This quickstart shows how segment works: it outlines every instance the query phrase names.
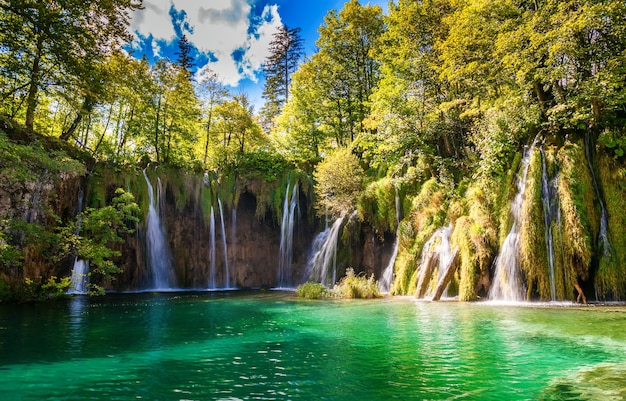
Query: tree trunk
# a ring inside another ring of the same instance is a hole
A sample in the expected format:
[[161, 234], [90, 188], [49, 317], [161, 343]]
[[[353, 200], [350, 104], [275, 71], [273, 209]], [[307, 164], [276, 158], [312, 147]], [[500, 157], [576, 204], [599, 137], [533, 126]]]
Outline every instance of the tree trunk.
[[93, 98], [89, 95], [86, 95], [84, 99], [83, 104], [80, 109], [74, 120], [68, 129], [61, 134], [60, 139], [66, 141], [72, 136], [78, 127], [84, 116], [89, 114], [92, 110], [95, 102]]
[[208, 151], [210, 139], [210, 133], [212, 118], [212, 112], [213, 106], [211, 103], [209, 110], [208, 119], [206, 127], [206, 137], [204, 153], [204, 157], [203, 164], [206, 169], [207, 164], [208, 152]]
[[41, 79], [40, 75], [41, 71], [40, 65], [43, 46], [43, 36], [38, 33], [37, 40], [36, 50], [31, 69], [30, 78], [30, 84], [27, 99], [27, 107], [25, 121], [25, 126], [29, 131], [33, 131], [35, 112], [37, 104], [38, 88]]
[[427, 260], [425, 266], [423, 266], [424, 272], [418, 272], [420, 279], [418, 282], [415, 295], [416, 298], [423, 298], [428, 288], [434, 264], [438, 262], [438, 253], [428, 251]]
[[436, 289], [432, 298], [432, 301], [439, 301], [443, 293], [453, 277], [457, 267], [456, 259], [457, 259], [459, 251], [460, 250], [456, 249], [450, 261], [446, 267], [445, 266], [446, 271], [443, 277], [439, 281], [437, 285]]

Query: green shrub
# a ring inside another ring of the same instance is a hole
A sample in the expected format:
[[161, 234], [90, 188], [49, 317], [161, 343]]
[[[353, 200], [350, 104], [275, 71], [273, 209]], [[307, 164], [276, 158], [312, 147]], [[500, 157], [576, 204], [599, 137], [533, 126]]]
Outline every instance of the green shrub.
[[328, 291], [324, 285], [320, 283], [308, 282], [302, 284], [297, 287], [296, 292], [297, 296], [301, 298], [312, 299], [318, 299], [323, 298], [328, 296]]
[[342, 298], [366, 298], [368, 299], [381, 297], [378, 286], [378, 282], [374, 278], [373, 273], [369, 278], [363, 275], [356, 275], [351, 267], [346, 270], [346, 276], [342, 278], [338, 284], [333, 288], [332, 292], [334, 296]]

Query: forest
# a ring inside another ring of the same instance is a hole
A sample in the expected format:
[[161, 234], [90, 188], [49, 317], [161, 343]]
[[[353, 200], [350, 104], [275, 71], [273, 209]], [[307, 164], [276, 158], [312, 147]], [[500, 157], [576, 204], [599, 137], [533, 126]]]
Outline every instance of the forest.
[[[226, 206], [235, 208], [241, 193], [227, 194], [238, 176], [258, 181], [257, 201], [279, 222], [287, 186], [297, 180], [310, 203], [309, 220], [335, 220], [348, 215], [357, 222], [344, 227], [343, 241], [348, 241], [354, 226], [369, 226], [379, 239], [394, 237], [398, 247], [389, 294], [414, 294], [421, 285], [418, 267], [428, 240], [439, 230], [450, 225], [450, 244], [458, 253], [452, 291], [464, 302], [485, 298], [494, 282], [494, 267], [511, 231], [516, 231], [516, 257], [526, 300], [622, 300], [626, 299], [626, 2], [613, 0], [391, 0], [387, 11], [352, 0], [325, 16], [313, 56], [305, 57], [298, 28], [283, 27], [275, 36], [265, 67], [264, 107], [255, 111], [245, 93], [231, 94], [215, 75], [194, 76], [187, 42], [180, 40], [178, 59], [151, 63], [128, 52], [130, 12], [141, 6], [141, 0], [81, 1], [0, 0], [0, 291], [0, 299], [28, 298], [63, 290], [70, 284], [62, 268], [26, 270], [27, 260], [45, 260], [54, 266], [76, 256], [92, 260], [100, 291], [122, 270], [116, 262], [124, 251], [122, 244], [145, 214], [148, 201], [137, 196], [142, 190], [120, 179], [117, 191], [91, 184], [94, 195], [83, 212], [54, 209], [63, 199], [52, 197], [49, 204], [34, 209], [39, 199], [16, 196], [62, 187], [69, 177], [94, 177], [104, 169], [110, 177], [154, 166], [181, 174], [215, 177]], [[525, 196], [516, 218], [511, 207], [518, 192]], [[265, 216], [266, 210], [257, 206], [257, 218]], [[525, 192], [518, 190], [522, 175]]]

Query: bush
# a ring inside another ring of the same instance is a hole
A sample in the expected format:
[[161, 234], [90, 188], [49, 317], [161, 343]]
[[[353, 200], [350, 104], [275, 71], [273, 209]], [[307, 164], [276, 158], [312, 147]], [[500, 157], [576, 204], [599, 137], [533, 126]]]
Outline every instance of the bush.
[[313, 299], [318, 299], [323, 298], [328, 296], [328, 291], [324, 285], [320, 283], [307, 282], [297, 287], [296, 292], [297, 296], [302, 298]]
[[369, 278], [362, 275], [355, 275], [353, 268], [348, 268], [346, 274], [334, 288], [332, 292], [334, 296], [345, 298], [366, 298], [368, 299], [381, 297], [378, 286], [378, 282], [374, 278], [373, 273]]

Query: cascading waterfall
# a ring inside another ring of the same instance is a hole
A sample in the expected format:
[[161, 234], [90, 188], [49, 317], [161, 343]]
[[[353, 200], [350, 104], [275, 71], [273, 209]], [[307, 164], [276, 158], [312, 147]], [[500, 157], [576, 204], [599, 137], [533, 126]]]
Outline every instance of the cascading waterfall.
[[519, 230], [521, 223], [521, 215], [525, 192], [527, 175], [531, 157], [535, 147], [537, 139], [535, 139], [531, 146], [526, 149], [521, 162], [516, 184], [517, 192], [514, 198], [510, 209], [513, 219], [513, 223], [509, 233], [505, 239], [499, 254], [494, 262], [496, 267], [493, 282], [489, 294], [489, 299], [493, 300], [510, 302], [521, 301], [524, 299], [524, 290], [521, 276], [518, 265], [519, 249]]
[[[88, 294], [89, 278], [89, 261], [75, 257], [72, 269], [71, 279], [72, 283], [67, 292], [69, 294]], [[81, 187], [78, 194], [77, 209], [77, 213], [81, 213], [83, 209], [84, 193], [83, 189]], [[76, 232], [77, 236], [80, 232], [82, 223], [79, 215]]]
[[601, 216], [598, 240], [601, 245], [604, 257], [610, 256], [610, 244], [608, 236], [608, 213], [601, 195], [600, 189], [592, 162], [593, 158], [592, 147], [590, 133], [588, 130], [585, 135], [585, 154], [590, 172], [594, 188], [601, 210]]
[[213, 206], [211, 206], [210, 213], [210, 231], [209, 242], [210, 240], [209, 248], [210, 266], [208, 287], [211, 289], [216, 289], [216, 245], [215, 222], [215, 215]]
[[228, 251], [227, 240], [224, 221], [223, 209], [221, 200], [218, 197], [218, 204], [220, 215], [221, 231], [222, 237], [222, 241], [224, 265], [224, 288], [228, 289], [232, 288], [230, 281], [230, 273], [228, 257]]
[[151, 275], [150, 290], [164, 290], [173, 289], [176, 285], [175, 281], [173, 261], [166, 237], [164, 228], [156, 206], [161, 200], [161, 184], [159, 179], [158, 184], [157, 200], [155, 202], [154, 190], [144, 168], [143, 172], [145, 180], [147, 184], [149, 197], [149, 208], [147, 218], [146, 244], [148, 256], [148, 267]]
[[[433, 264], [437, 266], [437, 282], [441, 281], [451, 264], [452, 259], [454, 255], [451, 248], [450, 239], [452, 232], [452, 224], [435, 231], [423, 246], [421, 256], [420, 263], [418, 267], [418, 298], [431, 294], [435, 290], [434, 286], [429, 288], [429, 282], [434, 269]], [[447, 288], [442, 295], [447, 297]]]
[[288, 288], [293, 285], [291, 278], [293, 238], [293, 234], [295, 222], [295, 213], [298, 206], [299, 190], [296, 182], [291, 189], [291, 198], [290, 195], [290, 184], [287, 185], [283, 207], [279, 254], [279, 263], [277, 281], [278, 288]]
[[397, 187], [395, 187], [395, 198], [396, 220], [396, 234], [393, 246], [392, 254], [388, 264], [383, 273], [379, 282], [379, 288], [382, 293], [389, 293], [393, 279], [393, 270], [397, 256], [398, 252], [399, 244], [399, 226], [401, 218], [400, 199]]
[[555, 269], [554, 244], [552, 228], [552, 224], [557, 218], [558, 210], [558, 206], [555, 201], [555, 194], [554, 185], [551, 185], [548, 173], [544, 148], [542, 145], [540, 148], [540, 152], [542, 160], [542, 201], [544, 216], [545, 239], [548, 262], [551, 297], [551, 301], [556, 301], [556, 286]]
[[311, 255], [308, 262], [307, 269], [309, 273], [309, 280], [321, 283], [329, 287], [335, 284], [337, 279], [336, 262], [338, 238], [341, 227], [347, 213], [343, 212], [340, 217], [336, 219], [332, 225], [316, 236], [313, 243]]

